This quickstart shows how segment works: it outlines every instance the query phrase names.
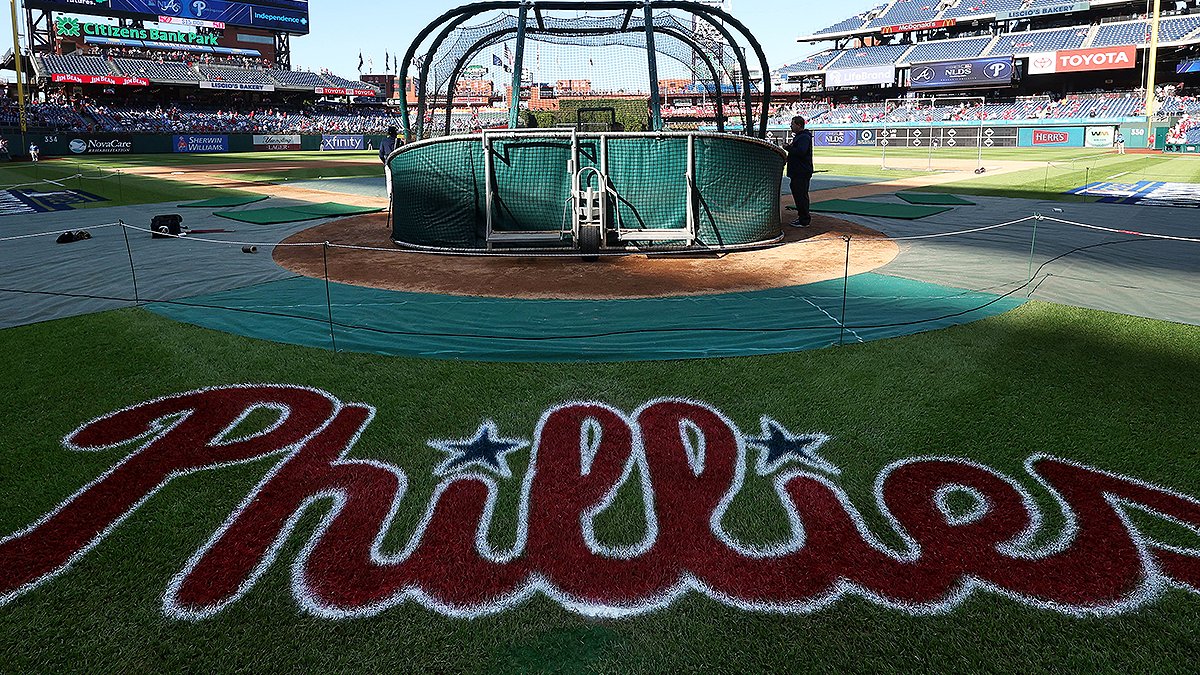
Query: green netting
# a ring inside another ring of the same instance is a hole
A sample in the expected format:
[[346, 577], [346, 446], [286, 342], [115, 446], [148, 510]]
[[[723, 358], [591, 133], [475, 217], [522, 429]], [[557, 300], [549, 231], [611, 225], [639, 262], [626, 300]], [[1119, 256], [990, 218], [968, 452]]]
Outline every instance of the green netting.
[[622, 227], [626, 229], [680, 229], [686, 227], [687, 207], [687, 139], [679, 137], [631, 137], [609, 139], [608, 176], [619, 197], [618, 208]]
[[881, 202], [835, 199], [811, 204], [811, 211], [817, 212], [850, 214], [855, 215], [872, 216], [910, 220], [915, 220], [952, 210], [947, 207], [922, 206]]
[[343, 205], [330, 202], [321, 204], [303, 205], [292, 207], [274, 207], [234, 212], [217, 212], [213, 215], [241, 222], [262, 225], [296, 222], [338, 216], [366, 214], [381, 211], [381, 208]]
[[944, 205], [948, 206], [969, 205], [974, 206], [976, 203], [951, 194], [922, 193], [914, 192], [900, 192], [895, 195], [903, 200], [912, 204], [923, 205]]
[[259, 202], [268, 199], [268, 196], [252, 195], [234, 196], [217, 197], [188, 203], [178, 204], [176, 208], [224, 208], [240, 206]]
[[[400, 242], [425, 246], [460, 248], [486, 248], [486, 189], [482, 140], [477, 136], [445, 138], [407, 146], [392, 159], [393, 187], [393, 238]], [[779, 188], [784, 161], [778, 149], [740, 136], [699, 136], [694, 137], [697, 235], [700, 244], [711, 247], [734, 246], [770, 240], [779, 234]], [[572, 139], [548, 135], [492, 139], [490, 160], [495, 196], [492, 204], [493, 230], [498, 233], [571, 231], [570, 207]], [[688, 202], [687, 174], [689, 138], [682, 135], [606, 136], [608, 179], [617, 196], [612, 202], [610, 228], [618, 224], [625, 229], [683, 229], [687, 226]], [[579, 134], [576, 170], [602, 165], [600, 137]], [[583, 186], [599, 186], [594, 174], [585, 171], [581, 178]]]

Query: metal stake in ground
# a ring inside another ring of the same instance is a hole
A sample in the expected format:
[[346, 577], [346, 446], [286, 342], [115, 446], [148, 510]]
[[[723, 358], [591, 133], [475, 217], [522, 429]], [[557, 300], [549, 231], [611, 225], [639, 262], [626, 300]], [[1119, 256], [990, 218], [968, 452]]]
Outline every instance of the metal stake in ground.
[[843, 294], [841, 312], [841, 317], [839, 323], [839, 347], [843, 344], [845, 328], [845, 322], [848, 288], [848, 272], [850, 255], [851, 237], [848, 235], [842, 235], [846, 245], [846, 251], [843, 281]]
[[135, 299], [135, 305], [140, 305], [140, 299], [136, 277], [136, 273], [127, 231], [126, 224], [120, 219], [118, 222], [122, 228], [124, 238], [131, 271], [132, 280]]
[[324, 278], [327, 306], [327, 310], [329, 329], [332, 348], [336, 354], [337, 351], [335, 332], [332, 314], [332, 306], [331, 301], [327, 254], [329, 246], [329, 241], [324, 241], [322, 247]]

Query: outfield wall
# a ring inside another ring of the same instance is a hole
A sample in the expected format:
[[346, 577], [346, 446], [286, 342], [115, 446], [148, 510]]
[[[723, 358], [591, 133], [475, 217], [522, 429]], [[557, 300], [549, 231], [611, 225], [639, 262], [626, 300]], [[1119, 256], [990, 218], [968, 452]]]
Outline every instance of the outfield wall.
[[[1145, 117], [1137, 118], [1098, 118], [1086, 120], [1042, 122], [1035, 120], [986, 120], [983, 124], [964, 121], [938, 122], [872, 123], [831, 125], [815, 124], [810, 126], [816, 147], [905, 147], [910, 148], [949, 147], [977, 148], [982, 147], [1113, 148], [1118, 130], [1125, 137], [1127, 148], [1144, 148], [1152, 146], [1157, 129], [1170, 127], [1171, 121], [1155, 121], [1150, 128]], [[769, 126], [767, 141], [782, 145], [791, 141], [790, 127], [783, 125]]]
[[135, 154], [213, 153], [232, 153], [274, 151], [366, 150], [379, 148], [384, 137], [380, 135], [350, 134], [300, 135], [290, 134], [81, 134], [66, 132], [30, 132], [23, 137], [18, 133], [6, 133], [2, 135], [14, 156], [26, 154], [30, 144], [39, 145], [42, 157], [76, 157]]

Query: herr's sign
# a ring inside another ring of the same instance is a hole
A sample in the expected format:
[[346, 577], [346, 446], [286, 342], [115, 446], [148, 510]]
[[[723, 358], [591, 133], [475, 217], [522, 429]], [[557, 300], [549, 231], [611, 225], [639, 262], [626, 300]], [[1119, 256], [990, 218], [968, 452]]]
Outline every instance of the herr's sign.
[[1030, 54], [1027, 72], [1030, 74], [1043, 74], [1129, 69], [1136, 67], [1137, 47], [1132, 45], [1059, 51]]
[[65, 74], [57, 73], [51, 75], [52, 82], [59, 83], [94, 84], [122, 86], [149, 86], [150, 82], [147, 78], [138, 78], [109, 75], [102, 76], [81, 74]]
[[912, 64], [910, 72], [910, 87], [915, 88], [990, 87], [1009, 86], [1012, 82], [1014, 74], [1013, 60], [1011, 56], [1004, 56]]
[[825, 88], [849, 87], [882, 84], [892, 84], [895, 79], [895, 67], [891, 65], [851, 69], [833, 70], [828, 71], [825, 76]]
[[1083, 11], [1087, 11], [1092, 6], [1089, 1], [1029, 7], [1027, 8], [996, 12], [996, 20], [1000, 21], [1038, 17], [1057, 14], [1063, 14]]
[[897, 34], [915, 32], [955, 26], [957, 23], [957, 19], [953, 18], [944, 19], [920, 21], [882, 27], [880, 32], [885, 35]]

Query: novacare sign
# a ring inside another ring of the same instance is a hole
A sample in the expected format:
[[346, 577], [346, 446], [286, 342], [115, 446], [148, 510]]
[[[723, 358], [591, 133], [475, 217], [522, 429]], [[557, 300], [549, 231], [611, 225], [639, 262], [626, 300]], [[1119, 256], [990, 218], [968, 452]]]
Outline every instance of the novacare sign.
[[1028, 74], [1042, 74], [1126, 69], [1133, 69], [1136, 65], [1137, 47], [1130, 45], [1099, 48], [1038, 53], [1029, 55]]

